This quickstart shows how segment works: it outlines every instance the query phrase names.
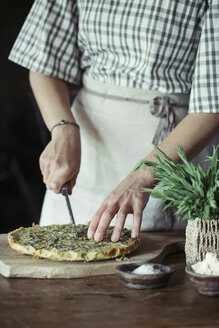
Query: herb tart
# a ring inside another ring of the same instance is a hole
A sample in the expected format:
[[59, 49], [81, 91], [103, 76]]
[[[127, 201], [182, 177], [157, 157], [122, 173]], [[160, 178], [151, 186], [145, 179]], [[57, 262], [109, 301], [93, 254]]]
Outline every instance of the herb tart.
[[43, 226], [36, 225], [26, 228], [22, 227], [13, 231], [8, 234], [8, 239], [10, 246], [18, 252], [24, 254], [31, 255], [35, 258], [45, 258], [53, 260], [66, 261], [90, 261], [110, 259], [123, 256], [132, 252], [139, 247], [140, 243], [139, 238], [135, 239], [131, 238], [131, 231], [125, 228], [123, 230], [119, 242], [111, 242], [111, 236], [113, 231], [113, 227], [109, 227], [105, 236], [101, 242], [97, 242], [93, 239], [88, 239], [87, 236], [88, 225], [83, 225], [81, 224], [77, 225], [77, 230], [78, 236], [77, 238], [71, 224], [65, 224], [59, 225], [55, 225]]

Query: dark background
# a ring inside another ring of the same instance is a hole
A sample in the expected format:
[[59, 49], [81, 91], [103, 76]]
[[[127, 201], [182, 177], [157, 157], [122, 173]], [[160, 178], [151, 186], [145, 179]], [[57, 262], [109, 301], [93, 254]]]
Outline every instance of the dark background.
[[39, 167], [39, 156], [45, 145], [48, 140], [49, 134], [43, 123], [29, 85], [28, 74], [27, 70], [11, 62], [7, 59], [11, 48], [34, 1], [26, 0], [17, 0], [12, 2], [7, 0], [1, 0], [0, 5], [1, 43], [0, 60], [1, 64], [0, 95], [0, 108], [1, 112], [0, 119], [0, 219], [0, 233], [4, 233], [21, 226], [30, 226], [33, 222], [38, 223], [45, 189]]

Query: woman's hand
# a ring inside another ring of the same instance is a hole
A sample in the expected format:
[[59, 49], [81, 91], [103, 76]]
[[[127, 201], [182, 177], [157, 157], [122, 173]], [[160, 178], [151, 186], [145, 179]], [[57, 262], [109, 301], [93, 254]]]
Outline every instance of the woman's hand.
[[89, 225], [88, 234], [88, 238], [94, 238], [97, 242], [102, 240], [109, 225], [114, 216], [117, 214], [116, 218], [116, 222], [111, 239], [114, 243], [119, 240], [126, 218], [129, 213], [133, 213], [134, 220], [133, 218], [132, 238], [136, 238], [139, 234], [142, 218], [142, 213], [148, 201], [149, 194], [141, 191], [143, 187], [153, 187], [153, 178], [152, 169], [143, 165], [140, 170], [131, 172], [108, 196], [94, 215], [92, 220]]
[[69, 181], [69, 192], [71, 193], [72, 189], [75, 184], [76, 180], [80, 167], [81, 150], [80, 137], [79, 129], [75, 126], [71, 125], [64, 125], [62, 126], [57, 126], [53, 131], [52, 139], [44, 150], [40, 157], [40, 168], [43, 176], [43, 180], [46, 185], [47, 189], [53, 190], [55, 193], [59, 193], [63, 184]]

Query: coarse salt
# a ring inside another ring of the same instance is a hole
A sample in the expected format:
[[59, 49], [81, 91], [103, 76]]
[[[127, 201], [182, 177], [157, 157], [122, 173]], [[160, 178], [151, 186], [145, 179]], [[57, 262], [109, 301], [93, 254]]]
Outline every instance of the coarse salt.
[[154, 268], [154, 266], [149, 264], [144, 264], [140, 266], [133, 270], [132, 273], [143, 275], [146, 274], [156, 274], [162, 272], [158, 269]]
[[213, 253], [207, 252], [204, 260], [195, 264], [191, 265], [192, 270], [197, 273], [207, 275], [219, 276], [219, 261], [216, 253]]

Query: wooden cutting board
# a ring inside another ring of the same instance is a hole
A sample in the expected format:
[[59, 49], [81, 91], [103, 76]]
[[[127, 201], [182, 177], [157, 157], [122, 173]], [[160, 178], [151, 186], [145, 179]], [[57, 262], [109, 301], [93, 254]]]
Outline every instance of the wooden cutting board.
[[55, 261], [43, 259], [33, 259], [31, 256], [19, 254], [9, 246], [7, 239], [7, 234], [0, 234], [0, 274], [6, 277], [40, 278], [74, 278], [103, 275], [115, 274], [115, 268], [122, 263], [128, 263], [149, 261], [152, 262], [161, 263], [165, 258], [167, 256], [183, 250], [184, 248], [184, 234], [181, 232], [156, 233], [148, 232], [144, 232], [140, 234], [141, 244], [140, 248], [126, 258], [129, 258], [123, 261], [113, 260], [97, 261], [88, 263], [80, 262]]

